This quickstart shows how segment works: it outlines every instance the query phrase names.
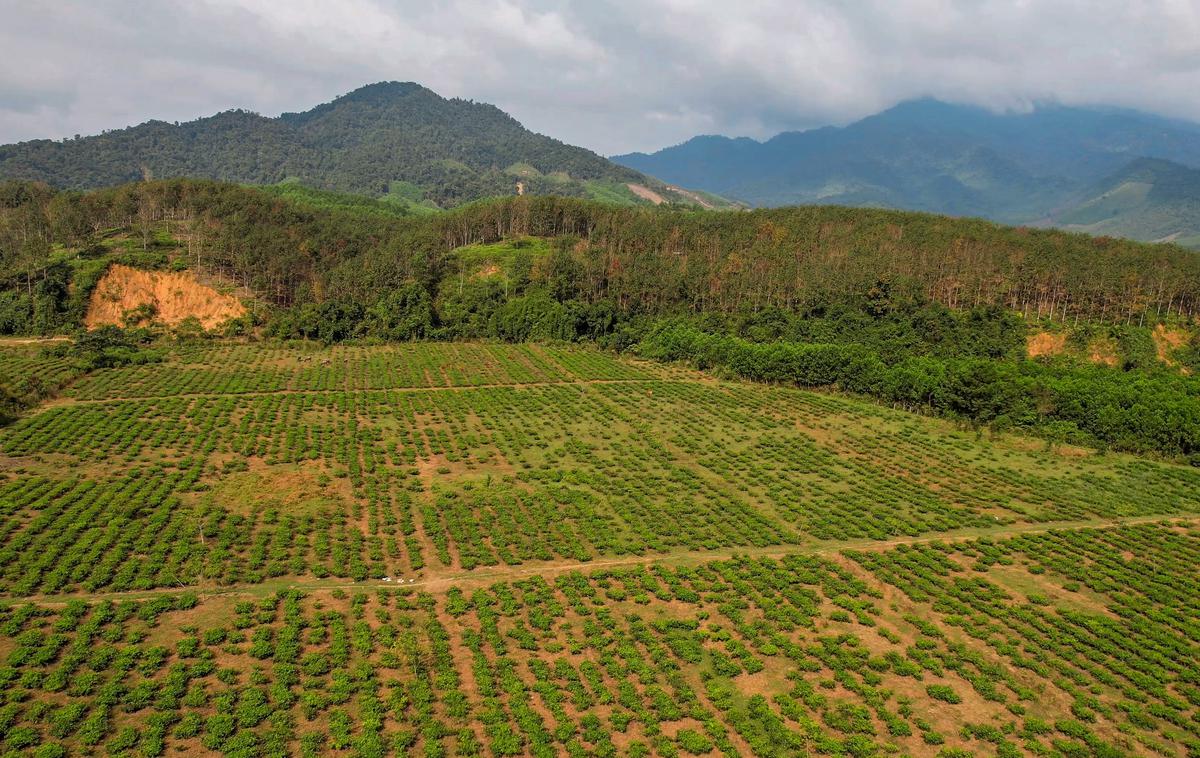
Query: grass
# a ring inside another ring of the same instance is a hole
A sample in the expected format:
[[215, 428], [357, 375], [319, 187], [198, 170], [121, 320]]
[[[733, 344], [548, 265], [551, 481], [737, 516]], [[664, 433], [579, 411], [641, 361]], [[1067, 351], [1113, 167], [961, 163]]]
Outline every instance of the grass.
[[551, 249], [551, 240], [544, 238], [522, 236], [505, 239], [500, 242], [488, 244], [475, 244], [456, 248], [453, 252], [454, 256], [464, 264], [469, 273], [484, 276], [493, 276], [508, 272], [511, 276], [515, 261], [522, 258], [534, 260], [549, 253]]
[[511, 165], [505, 169], [505, 173], [519, 177], [536, 177], [543, 176], [541, 172], [530, 164], [523, 162], [519, 162]]
[[623, 183], [607, 181], [592, 180], [585, 182], [585, 188], [590, 199], [621, 205], [634, 205], [639, 202], [639, 198]]

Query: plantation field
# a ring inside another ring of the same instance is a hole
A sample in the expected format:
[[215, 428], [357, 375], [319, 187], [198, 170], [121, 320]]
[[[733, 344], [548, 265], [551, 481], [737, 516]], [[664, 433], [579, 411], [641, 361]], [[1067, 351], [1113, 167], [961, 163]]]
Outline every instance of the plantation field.
[[45, 354], [44, 346], [19, 342], [0, 342], [0, 387], [15, 397], [39, 396], [53, 392], [82, 373], [71, 359]]
[[[1186, 755], [1200, 751], [1200, 470], [973, 431], [846, 397], [718, 379], [680, 367], [632, 361], [570, 346], [451, 344], [321, 348], [206, 343], [174, 346], [164, 363], [94, 371], [71, 381], [59, 396], [0, 432], [0, 745], [10, 750], [58, 754], [399, 755], [883, 755]], [[0, 347], [0, 367], [34, 359]]]

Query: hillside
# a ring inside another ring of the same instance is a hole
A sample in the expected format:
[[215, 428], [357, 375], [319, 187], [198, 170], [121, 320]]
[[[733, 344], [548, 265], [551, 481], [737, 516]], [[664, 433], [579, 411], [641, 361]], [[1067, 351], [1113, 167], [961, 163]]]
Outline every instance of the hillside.
[[669, 201], [695, 205], [694, 199], [636, 171], [616, 165], [594, 153], [530, 131], [495, 106], [459, 99], [446, 99], [414, 83], [385, 82], [369, 85], [307, 111], [269, 118], [236, 109], [180, 125], [157, 121], [74, 140], [40, 140], [0, 147], [0, 178], [38, 180], [65, 189], [90, 189], [149, 178], [193, 177], [254, 184], [294, 181], [317, 188], [388, 198], [402, 205], [423, 204], [447, 207], [483, 197], [517, 194], [518, 181], [525, 193], [596, 197], [632, 204], [645, 201], [635, 192], [644, 186]]
[[1200, 248], [1200, 171], [1168, 161], [1152, 159], [1138, 159], [1092, 187], [1080, 201], [1047, 220], [1054, 225], [1091, 234], [1117, 236], [1149, 241], [1169, 241], [1189, 247]]
[[[685, 313], [823, 312], [838, 304], [934, 302], [952, 310], [996, 306], [1035, 318], [1140, 321], [1196, 311], [1200, 305], [1200, 258], [1177, 246], [1142, 244], [1048, 230], [1003, 227], [986, 221], [897, 211], [816, 206], [729, 213], [645, 207], [631, 208], [561, 197], [524, 197], [473, 203], [451, 212], [419, 217], [388, 212], [390, 206], [317, 193], [268, 191], [211, 182], [175, 180], [128, 185], [81, 195], [52, 192], [36, 185], [0, 185], [0, 328], [9, 332], [50, 332], [79, 321], [88, 291], [108, 261], [151, 267], [185, 266], [218, 272], [279, 308], [340, 304], [351, 315], [414, 284], [463, 318], [490, 314], [529, 281], [552, 282], [556, 298], [611, 311], [615, 317]], [[456, 249], [525, 237], [556, 239], [552, 255], [525, 262], [509, 279], [469, 287]]]
[[838, 204], [887, 207], [983, 217], [1014, 223], [1040, 218], [1137, 156], [1148, 156], [1200, 167], [1200, 126], [1127, 111], [1046, 106], [1024, 113], [997, 114], [977, 108], [923, 100], [908, 102], [846, 126], [783, 133], [765, 142], [706, 135], [652, 154], [615, 155], [614, 162], [672, 181], [764, 207], [797, 204]]

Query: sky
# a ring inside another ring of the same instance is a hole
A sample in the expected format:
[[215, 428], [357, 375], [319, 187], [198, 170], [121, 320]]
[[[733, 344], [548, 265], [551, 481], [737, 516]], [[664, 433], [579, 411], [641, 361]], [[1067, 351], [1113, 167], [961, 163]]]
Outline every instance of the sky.
[[536, 131], [607, 154], [658, 149], [704, 133], [766, 138], [778, 132], [853, 121], [910, 98], [932, 97], [1002, 110], [1025, 110], [1041, 102], [1124, 106], [1200, 122], [1200, 0], [524, 0], [0, 0], [0, 143], [91, 134], [155, 119], [185, 121], [238, 107], [269, 115], [307, 109], [367, 83], [386, 80], [416, 81], [442, 94], [493, 103]]

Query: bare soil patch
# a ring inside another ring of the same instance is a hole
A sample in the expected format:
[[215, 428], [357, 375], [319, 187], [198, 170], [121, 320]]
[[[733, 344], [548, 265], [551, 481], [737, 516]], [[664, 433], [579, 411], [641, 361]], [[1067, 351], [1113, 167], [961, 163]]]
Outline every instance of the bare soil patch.
[[1110, 338], [1101, 338], [1092, 342], [1089, 348], [1089, 361], [1093, 363], [1111, 367], [1115, 367], [1120, 364], [1120, 360], [1116, 346]]
[[1168, 329], [1164, 324], [1158, 324], [1151, 333], [1158, 359], [1169, 366], [1176, 366], [1177, 362], [1174, 357], [1174, 352], [1187, 344], [1188, 338], [1187, 333], [1180, 329]]
[[254, 457], [246, 459], [247, 469], [225, 473], [213, 479], [209, 493], [222, 506], [237, 513], [249, 513], [259, 508], [277, 508], [286, 513], [309, 513], [324, 507], [336, 507], [355, 500], [349, 477], [330, 476], [323, 466], [314, 462], [278, 464], [268, 464], [260, 458]]
[[90, 300], [85, 326], [90, 330], [107, 324], [124, 326], [126, 314], [143, 306], [150, 306], [155, 314], [152, 320], [174, 326], [194, 316], [205, 329], [212, 329], [229, 320], [243, 316], [246, 312], [245, 306], [233, 295], [223, 294], [211, 287], [199, 282], [192, 272], [145, 271], [115, 263], [97, 284]]
[[625, 186], [636, 195], [641, 198], [647, 200], [656, 205], [664, 204], [666, 201], [660, 194], [641, 184], [629, 183]]
[[1065, 348], [1067, 335], [1062, 333], [1043, 332], [1030, 335], [1027, 339], [1027, 353], [1030, 358], [1059, 355], [1065, 352]]

